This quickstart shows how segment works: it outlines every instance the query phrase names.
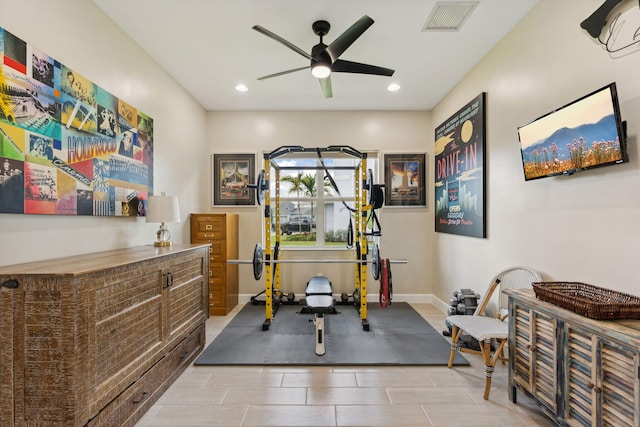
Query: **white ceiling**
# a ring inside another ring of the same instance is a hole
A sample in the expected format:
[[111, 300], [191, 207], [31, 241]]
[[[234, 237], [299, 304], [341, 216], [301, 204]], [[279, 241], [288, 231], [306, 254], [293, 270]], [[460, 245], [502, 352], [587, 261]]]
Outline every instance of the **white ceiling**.
[[[481, 0], [459, 32], [421, 32], [437, 0], [269, 0], [92, 0], [207, 110], [430, 110], [534, 7], [538, 0]], [[318, 81], [306, 70], [260, 81], [257, 77], [309, 65], [309, 60], [251, 28], [260, 25], [308, 52], [319, 40], [310, 27], [315, 20], [325, 19], [332, 27], [324, 40], [325, 44], [329, 44], [363, 15], [369, 16], [376, 22], [339, 58], [395, 69], [393, 77], [338, 73], [332, 75], [333, 98], [324, 99]], [[402, 86], [398, 92], [389, 92], [385, 89], [392, 81]], [[249, 92], [239, 93], [233, 88], [239, 82], [249, 87]]]

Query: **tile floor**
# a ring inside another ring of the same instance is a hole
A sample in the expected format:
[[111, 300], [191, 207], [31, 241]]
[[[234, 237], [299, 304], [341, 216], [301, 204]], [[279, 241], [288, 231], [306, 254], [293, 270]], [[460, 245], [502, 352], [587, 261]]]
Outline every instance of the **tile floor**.
[[[415, 426], [439, 426], [443, 427], [484, 426], [516, 427], [521, 426], [551, 426], [556, 425], [541, 413], [531, 401], [518, 393], [518, 404], [511, 404], [507, 394], [507, 366], [499, 364], [494, 372], [490, 400], [483, 400], [484, 371], [480, 355], [465, 354], [471, 367], [352, 367], [304, 367], [294, 366], [214, 367], [190, 366], [150, 409], [136, 426]], [[429, 304], [412, 304], [415, 309], [438, 330], [444, 329], [444, 314]], [[242, 307], [238, 306], [227, 316], [210, 317], [207, 322], [207, 345]]]

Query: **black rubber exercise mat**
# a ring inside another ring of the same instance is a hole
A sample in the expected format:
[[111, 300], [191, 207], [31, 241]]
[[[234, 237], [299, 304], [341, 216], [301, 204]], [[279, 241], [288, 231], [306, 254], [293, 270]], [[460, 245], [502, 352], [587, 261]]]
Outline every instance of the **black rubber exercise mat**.
[[[382, 308], [377, 304], [369, 304], [367, 315], [370, 329], [364, 332], [357, 309], [349, 305], [337, 305], [338, 314], [325, 315], [325, 353], [322, 357], [315, 354], [315, 327], [312, 321], [314, 314], [300, 314], [301, 305], [281, 305], [268, 330], [263, 331], [262, 326], [265, 319], [265, 306], [248, 303], [203, 352], [196, 358], [195, 365], [416, 365], [438, 366], [447, 364], [451, 347], [447, 340], [415, 311], [408, 303], [397, 302], [386, 308]], [[453, 361], [457, 365], [468, 365], [468, 361], [458, 353]]]

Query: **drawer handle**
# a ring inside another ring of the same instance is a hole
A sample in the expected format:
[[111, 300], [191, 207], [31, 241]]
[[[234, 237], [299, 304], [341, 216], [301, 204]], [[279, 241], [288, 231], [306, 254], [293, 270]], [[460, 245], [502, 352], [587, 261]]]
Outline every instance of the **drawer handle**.
[[211, 237], [211, 238], [215, 237], [215, 234], [211, 233], [213, 234], [206, 234], [205, 232], [204, 237]]
[[207, 224], [206, 226], [205, 224], [205, 229], [208, 230], [212, 230], [212, 228], [213, 228], [211, 224]]
[[593, 391], [597, 393], [601, 393], [602, 389], [601, 387], [594, 385], [596, 384], [590, 383], [588, 385]]
[[146, 392], [143, 392], [139, 399], [133, 401], [133, 404], [138, 404], [145, 400], [148, 395], [148, 392], [144, 391]]
[[182, 360], [184, 360], [187, 356], [189, 353], [189, 351], [183, 351], [185, 352], [181, 355], [179, 359]]
[[5, 288], [12, 289], [17, 289], [19, 286], [19, 282], [15, 279], [9, 279], [0, 284]]
[[173, 284], [173, 276], [172, 272], [167, 272], [164, 276], [165, 284], [164, 282], [163, 288], [166, 288], [164, 289], [171, 287]]

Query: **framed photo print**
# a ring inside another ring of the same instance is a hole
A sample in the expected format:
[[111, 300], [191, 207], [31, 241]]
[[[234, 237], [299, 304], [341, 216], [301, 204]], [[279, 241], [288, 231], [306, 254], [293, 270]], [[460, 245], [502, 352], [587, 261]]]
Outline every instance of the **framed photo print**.
[[250, 184], [255, 182], [255, 165], [256, 157], [254, 153], [241, 154], [212, 154], [212, 170], [213, 206], [255, 206], [255, 190], [248, 187]]
[[384, 154], [385, 206], [410, 207], [426, 207], [426, 153], [419, 153], [401, 154]]

